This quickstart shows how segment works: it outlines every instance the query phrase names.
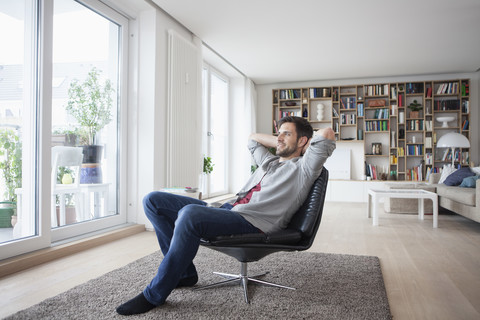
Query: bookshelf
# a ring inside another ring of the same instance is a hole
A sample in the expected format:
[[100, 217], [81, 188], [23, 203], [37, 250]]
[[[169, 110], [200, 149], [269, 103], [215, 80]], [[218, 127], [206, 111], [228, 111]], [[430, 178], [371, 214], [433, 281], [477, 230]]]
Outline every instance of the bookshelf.
[[[457, 150], [454, 155], [444, 148], [436, 148], [436, 141], [443, 135], [449, 132], [458, 132], [464, 135], [470, 140], [470, 79], [443, 80], [332, 86], [276, 89], [272, 90], [273, 133], [277, 133], [276, 122], [285, 115], [301, 116], [308, 119], [314, 129], [330, 127], [334, 130], [337, 141], [363, 141], [366, 172], [374, 180], [393, 179], [407, 181], [421, 181], [428, 180], [428, 175], [432, 172], [438, 172], [443, 165], [450, 163], [453, 156], [456, 165], [469, 166], [469, 149]], [[418, 104], [422, 108], [416, 113], [408, 106]]]

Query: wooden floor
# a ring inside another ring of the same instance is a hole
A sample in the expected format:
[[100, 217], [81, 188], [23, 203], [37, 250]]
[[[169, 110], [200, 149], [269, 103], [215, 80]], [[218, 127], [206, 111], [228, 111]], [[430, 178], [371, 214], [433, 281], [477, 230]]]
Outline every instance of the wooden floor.
[[[370, 219], [366, 218], [366, 204], [338, 203], [326, 203], [323, 219], [314, 245], [310, 251], [376, 256], [380, 259], [391, 310], [395, 319], [480, 319], [480, 224], [455, 215], [439, 215], [439, 229], [432, 229], [432, 216], [426, 216], [426, 221], [419, 221], [415, 215], [381, 214], [379, 227], [373, 227]], [[82, 283], [158, 250], [154, 232], [143, 232], [138, 234], [41, 265], [0, 279], [0, 318], [32, 305]]]

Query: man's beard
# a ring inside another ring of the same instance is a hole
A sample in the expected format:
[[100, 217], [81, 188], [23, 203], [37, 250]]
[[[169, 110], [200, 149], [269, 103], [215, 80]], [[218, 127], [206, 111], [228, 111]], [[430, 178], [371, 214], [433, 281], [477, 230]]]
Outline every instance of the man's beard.
[[295, 153], [296, 149], [295, 146], [285, 146], [285, 148], [280, 151], [279, 151], [277, 146], [277, 150], [276, 155], [282, 157], [288, 157]]

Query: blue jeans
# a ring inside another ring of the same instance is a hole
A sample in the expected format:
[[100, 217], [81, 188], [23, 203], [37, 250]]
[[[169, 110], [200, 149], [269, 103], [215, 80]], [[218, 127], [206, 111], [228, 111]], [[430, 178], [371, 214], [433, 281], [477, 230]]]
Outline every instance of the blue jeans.
[[153, 280], [143, 291], [145, 298], [151, 303], [157, 306], [163, 304], [168, 296], [181, 279], [197, 275], [193, 260], [198, 250], [201, 238], [210, 238], [221, 235], [262, 232], [234, 211], [230, 211], [231, 207], [215, 208], [207, 207], [205, 202], [193, 198], [160, 192], [152, 192], [144, 198], [143, 203], [146, 215], [153, 225], [164, 257]]

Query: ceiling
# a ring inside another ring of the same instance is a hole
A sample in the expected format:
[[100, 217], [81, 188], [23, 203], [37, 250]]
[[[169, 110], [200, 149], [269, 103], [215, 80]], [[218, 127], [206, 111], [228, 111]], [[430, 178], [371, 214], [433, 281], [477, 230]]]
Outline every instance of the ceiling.
[[337, 0], [333, 1], [307, 0], [244, 0], [240, 1], [210, 0], [152, 0], [160, 7], [167, 12], [257, 84], [300, 81], [393, 76], [474, 72], [480, 68], [480, 0], [409, 0], [397, 1], [375, 0]]

